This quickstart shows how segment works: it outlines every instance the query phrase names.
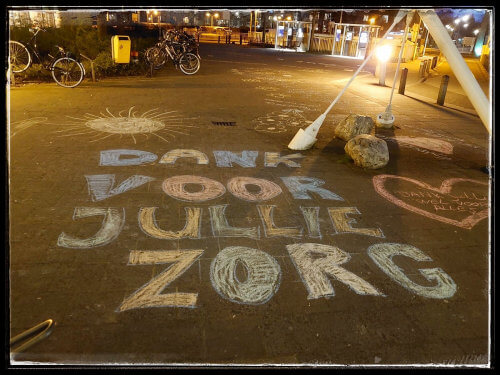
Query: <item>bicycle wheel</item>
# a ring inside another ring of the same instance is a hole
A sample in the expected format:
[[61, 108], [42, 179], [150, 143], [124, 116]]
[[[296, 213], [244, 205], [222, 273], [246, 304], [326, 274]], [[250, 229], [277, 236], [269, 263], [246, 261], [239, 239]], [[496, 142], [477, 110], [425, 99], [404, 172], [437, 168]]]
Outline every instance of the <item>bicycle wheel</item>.
[[179, 60], [179, 66], [181, 71], [185, 74], [190, 75], [194, 74], [199, 70], [200, 66], [200, 61], [198, 57], [194, 54], [189, 52], [182, 55]]
[[27, 69], [31, 63], [31, 56], [27, 48], [22, 44], [16, 41], [9, 41], [9, 59], [12, 71], [13, 73], [19, 73]]
[[153, 68], [157, 70], [164, 66], [167, 60], [167, 56], [164, 50], [157, 47], [151, 47], [146, 50], [145, 55], [146, 59], [148, 63], [153, 65]]
[[58, 85], [69, 88], [75, 87], [80, 84], [83, 79], [84, 75], [84, 69], [82, 65], [74, 59], [67, 57], [62, 57], [57, 60], [53, 63], [51, 67], [52, 73], [53, 78]]

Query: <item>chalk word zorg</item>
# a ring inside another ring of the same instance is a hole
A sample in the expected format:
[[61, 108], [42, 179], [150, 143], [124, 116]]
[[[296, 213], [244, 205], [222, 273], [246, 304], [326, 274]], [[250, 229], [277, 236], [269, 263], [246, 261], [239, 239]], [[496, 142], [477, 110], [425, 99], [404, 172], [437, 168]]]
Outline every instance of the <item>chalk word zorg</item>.
[[[274, 257], [261, 250], [242, 246], [225, 247], [212, 261], [210, 268], [210, 280], [213, 287], [222, 298], [238, 304], [259, 305], [266, 303], [277, 293], [282, 278], [280, 265]], [[383, 293], [365, 280], [343, 267], [350, 259], [350, 255], [338, 247], [315, 243], [302, 243], [285, 246], [299, 274], [308, 293], [308, 299], [330, 298], [336, 295], [332, 283], [332, 279], [345, 285], [358, 295], [385, 297]], [[147, 265], [170, 264], [166, 269], [125, 299], [118, 308], [117, 312], [140, 308], [163, 307], [177, 307], [192, 308], [197, 307], [198, 293], [174, 291], [161, 294], [171, 283], [189, 269], [202, 254], [204, 250], [135, 250], [130, 252], [128, 265]], [[433, 260], [417, 248], [409, 245], [393, 243], [381, 243], [368, 247], [368, 255], [380, 269], [384, 273], [400, 286], [421, 297], [439, 299], [450, 298], [455, 294], [457, 287], [449, 275], [439, 268], [426, 268], [417, 270], [434, 286], [420, 285], [411, 280], [393, 260], [394, 256], [404, 256], [419, 262], [429, 262]], [[238, 272], [238, 268], [243, 268], [243, 272]]]

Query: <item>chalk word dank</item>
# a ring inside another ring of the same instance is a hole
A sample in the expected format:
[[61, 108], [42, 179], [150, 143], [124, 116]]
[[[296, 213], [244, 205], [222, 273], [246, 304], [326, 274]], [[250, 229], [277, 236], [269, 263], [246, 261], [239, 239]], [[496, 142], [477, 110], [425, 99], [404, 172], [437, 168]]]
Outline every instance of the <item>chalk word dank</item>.
[[[87, 249], [106, 245], [118, 237], [122, 230], [125, 220], [125, 208], [104, 208], [76, 207], [73, 216], [74, 220], [82, 217], [99, 216], [104, 216], [101, 228], [92, 236], [88, 238], [76, 238], [64, 232], [60, 234], [57, 243], [60, 247]], [[185, 213], [185, 223], [183, 228], [179, 230], [168, 230], [160, 227], [156, 220], [156, 214], [160, 207], [143, 207], [139, 209], [138, 224], [143, 233], [156, 239], [168, 240], [193, 239], [202, 239], [201, 228], [203, 207], [184, 207]], [[372, 236], [380, 238], [385, 238], [381, 228], [367, 228], [353, 227], [358, 222], [348, 215], [361, 214], [356, 207], [328, 207], [327, 210], [333, 229], [328, 235], [349, 234]], [[259, 239], [261, 235], [261, 226], [247, 227], [235, 227], [230, 225], [226, 216], [226, 210], [229, 204], [208, 206], [213, 237], [246, 237], [254, 239]], [[274, 217], [275, 205], [257, 205], [256, 209], [261, 220], [264, 236], [268, 238], [278, 237], [299, 238], [304, 237], [304, 227], [280, 227], [275, 224]], [[319, 215], [320, 207], [301, 207], [300, 209], [307, 228], [307, 235], [311, 238], [322, 238]]]
[[[232, 246], [222, 249], [212, 261], [210, 267], [210, 280], [213, 287], [222, 298], [238, 304], [259, 305], [268, 302], [278, 291], [282, 277], [280, 265], [274, 257], [261, 250], [242, 246]], [[367, 281], [342, 267], [350, 260], [350, 255], [338, 247], [316, 243], [288, 244], [286, 249], [308, 293], [308, 299], [330, 298], [336, 295], [331, 280], [333, 279], [345, 285], [358, 295], [386, 296]], [[189, 269], [202, 254], [203, 250], [135, 250], [130, 252], [128, 265], [147, 265], [170, 264], [166, 269], [125, 299], [116, 311], [120, 312], [133, 309], [157, 307], [175, 307], [196, 308], [198, 293], [176, 292], [162, 293], [171, 283]], [[424, 286], [413, 282], [393, 260], [394, 256], [410, 258], [418, 262], [429, 262], [433, 260], [417, 248], [406, 244], [388, 243], [380, 243], [369, 247], [367, 251], [369, 256], [380, 269], [395, 282], [412, 293], [427, 298], [443, 299], [452, 297], [458, 288], [449, 275], [439, 268], [425, 268], [417, 271], [434, 286]], [[238, 272], [238, 268], [242, 268], [243, 272]]]
[[[100, 166], [128, 166], [145, 164], [154, 162], [158, 159], [157, 155], [147, 151], [122, 149], [100, 151]], [[252, 168], [256, 167], [256, 161], [259, 151], [243, 151], [239, 153], [228, 151], [213, 151], [217, 167], [231, 167], [236, 164], [244, 168]], [[209, 159], [207, 155], [200, 151], [192, 149], [175, 149], [164, 154], [159, 161], [160, 164], [175, 164], [179, 158], [188, 158], [195, 159], [196, 163], [200, 165], [209, 165]], [[265, 167], [277, 167], [280, 163], [292, 168], [297, 168], [301, 165], [294, 160], [305, 157], [299, 153], [281, 156], [279, 152], [264, 152], [264, 163]]]

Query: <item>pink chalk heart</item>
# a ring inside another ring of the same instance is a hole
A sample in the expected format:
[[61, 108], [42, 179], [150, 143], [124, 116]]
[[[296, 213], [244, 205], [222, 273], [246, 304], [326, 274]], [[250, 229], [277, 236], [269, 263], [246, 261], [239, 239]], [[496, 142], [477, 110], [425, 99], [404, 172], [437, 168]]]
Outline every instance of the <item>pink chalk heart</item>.
[[[440, 210], [446, 210], [445, 207], [451, 211], [461, 211], [463, 214], [475, 209], [465, 205], [466, 202], [476, 207], [488, 205], [488, 201], [479, 203], [480, 200], [484, 201], [487, 197], [480, 199], [473, 193], [471, 195], [475, 198], [471, 198], [466, 192], [459, 196], [453, 195], [451, 192], [454, 184], [466, 182], [476, 184], [488, 186], [488, 183], [470, 179], [458, 178], [452, 178], [444, 180], [439, 188], [437, 188], [415, 179], [394, 175], [387, 175], [383, 174], [373, 177], [373, 184], [376, 192], [391, 202], [403, 208], [426, 217], [466, 229], [470, 229], [483, 219], [488, 217], [488, 208], [483, 209], [473, 213], [461, 220], [458, 220], [443, 216], [408, 203], [386, 190], [385, 185], [386, 180], [402, 180], [411, 183], [424, 190], [419, 192], [399, 192], [405, 198], [411, 198], [423, 204], [432, 204], [435, 211]], [[476, 201], [470, 202], [471, 199]], [[466, 201], [463, 200], [467, 197]]]

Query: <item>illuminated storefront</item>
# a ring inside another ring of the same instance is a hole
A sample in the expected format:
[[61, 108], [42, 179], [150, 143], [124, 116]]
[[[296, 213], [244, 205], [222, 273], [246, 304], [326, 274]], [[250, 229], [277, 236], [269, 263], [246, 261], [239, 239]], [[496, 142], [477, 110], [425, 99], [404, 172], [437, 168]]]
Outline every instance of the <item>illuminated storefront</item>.
[[277, 21], [277, 32], [275, 36], [275, 48], [288, 49], [303, 52], [307, 52], [310, 46], [312, 33], [311, 34], [312, 26], [312, 22], [296, 21], [285, 21]]

